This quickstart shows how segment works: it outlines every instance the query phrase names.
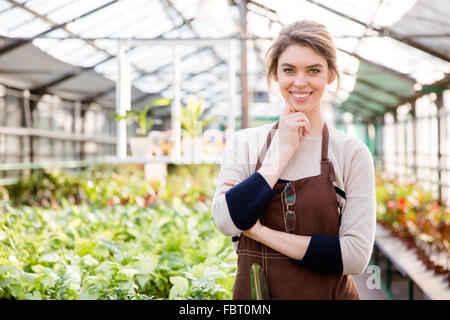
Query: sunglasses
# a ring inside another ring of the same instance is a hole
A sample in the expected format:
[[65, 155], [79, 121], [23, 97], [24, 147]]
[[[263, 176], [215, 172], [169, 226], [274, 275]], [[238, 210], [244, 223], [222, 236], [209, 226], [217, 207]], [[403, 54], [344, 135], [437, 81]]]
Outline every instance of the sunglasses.
[[[282, 202], [283, 200], [283, 198], [286, 205], [286, 210], [284, 213], [284, 218], [285, 228], [286, 232], [291, 233], [295, 230], [296, 218], [296, 216], [295, 211], [290, 210], [289, 207], [295, 204], [296, 199], [295, 190], [294, 186], [293, 186], [290, 181], [285, 187], [281, 194]], [[284, 204], [282, 203], [283, 209], [284, 212]]]

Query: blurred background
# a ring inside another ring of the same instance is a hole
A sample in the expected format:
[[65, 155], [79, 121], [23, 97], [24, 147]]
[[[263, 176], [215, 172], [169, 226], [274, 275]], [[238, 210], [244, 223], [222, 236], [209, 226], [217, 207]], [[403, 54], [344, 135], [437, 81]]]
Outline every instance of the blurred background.
[[287, 0], [283, 1], [247, 0], [0, 0], [0, 223], [0, 297], [8, 299], [230, 299], [234, 279], [236, 256], [228, 239], [216, 231], [210, 207], [223, 149], [232, 132], [277, 121], [284, 103], [275, 87], [270, 91], [265, 81], [264, 54], [283, 26], [300, 19], [314, 20], [325, 25], [335, 41], [342, 85], [334, 97], [335, 85], [330, 86], [322, 109], [328, 124], [361, 139], [372, 153], [377, 175], [378, 230], [371, 267], [357, 281], [363, 299], [450, 299], [450, 215], [448, 207], [450, 192], [450, 2], [443, 0], [338, 0]]

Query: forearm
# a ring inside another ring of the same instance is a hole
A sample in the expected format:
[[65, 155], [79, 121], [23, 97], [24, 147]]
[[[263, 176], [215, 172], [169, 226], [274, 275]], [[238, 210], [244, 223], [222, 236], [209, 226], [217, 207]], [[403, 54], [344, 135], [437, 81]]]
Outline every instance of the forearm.
[[272, 144], [268, 151], [266, 156], [260, 168], [257, 172], [263, 176], [266, 181], [271, 188], [273, 188], [284, 170], [293, 154], [293, 152], [280, 149], [277, 144]]
[[296, 260], [302, 260], [308, 248], [311, 238], [310, 236], [305, 236], [297, 235], [275, 230], [261, 225], [257, 230], [251, 230], [244, 231], [244, 234], [252, 239], [261, 243], [286, 256]]
[[253, 227], [243, 232], [247, 236], [271, 248], [288, 257], [295, 263], [303, 267], [314, 271], [327, 273], [342, 274], [343, 270], [342, 260], [339, 237], [333, 237], [317, 234], [310, 236], [304, 236], [286, 233], [281, 231], [274, 230], [264, 226], [258, 221]]

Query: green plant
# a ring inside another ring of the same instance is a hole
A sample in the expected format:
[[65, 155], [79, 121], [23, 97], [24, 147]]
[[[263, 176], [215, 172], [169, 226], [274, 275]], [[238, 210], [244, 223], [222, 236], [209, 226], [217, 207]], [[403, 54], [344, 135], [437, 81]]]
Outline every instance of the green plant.
[[417, 240], [426, 239], [427, 244], [439, 246], [443, 250], [449, 247], [450, 239], [450, 213], [449, 208], [445, 204], [441, 203], [434, 197], [430, 191], [425, 191], [416, 183], [410, 183], [402, 185], [395, 180], [382, 179], [377, 177], [376, 187], [377, 203], [377, 218], [378, 222], [391, 231], [393, 235], [397, 236], [408, 244], [412, 248]]
[[57, 208], [62, 207], [64, 203], [75, 204], [86, 202], [97, 207], [105, 207], [119, 204], [140, 203], [145, 207], [158, 198], [158, 187], [151, 182], [144, 179], [144, 173], [142, 167], [130, 166], [111, 166], [99, 165], [87, 168], [80, 172], [73, 172], [57, 169], [36, 171], [31, 175], [22, 177], [16, 184], [3, 187], [5, 193], [4, 198], [14, 205], [27, 205]]
[[205, 110], [204, 101], [193, 97], [188, 100], [187, 105], [181, 108], [181, 126], [184, 132], [184, 136], [191, 137], [191, 138], [201, 136], [202, 133], [205, 127], [218, 118], [212, 116], [207, 118], [203, 117]]
[[[70, 190], [70, 183], [86, 188], [86, 198], [91, 200], [74, 205], [65, 199], [59, 199], [61, 204], [57, 208], [34, 206], [13, 206], [6, 204], [0, 210], [0, 299], [230, 299], [236, 268], [236, 256], [228, 237], [221, 235], [215, 226], [211, 211], [211, 200], [219, 167], [210, 165], [180, 166], [171, 165], [169, 169], [167, 188], [153, 186], [158, 195], [158, 200], [147, 206], [137, 199], [149, 190], [135, 166], [119, 173], [108, 167], [87, 172], [78, 177], [58, 172], [46, 177], [40, 187], [48, 191], [39, 195], [53, 196], [59, 188]], [[36, 202], [40, 202], [36, 191], [29, 194]], [[128, 200], [110, 203], [111, 197]], [[134, 201], [130, 194], [136, 194]]]
[[132, 119], [136, 123], [138, 127], [136, 130], [137, 135], [144, 138], [156, 122], [156, 120], [148, 120], [148, 113], [152, 107], [157, 106], [166, 106], [170, 104], [171, 100], [163, 98], [159, 98], [152, 101], [141, 111], [132, 110], [126, 111], [125, 115], [112, 114], [113, 118], [117, 121], [125, 119]]

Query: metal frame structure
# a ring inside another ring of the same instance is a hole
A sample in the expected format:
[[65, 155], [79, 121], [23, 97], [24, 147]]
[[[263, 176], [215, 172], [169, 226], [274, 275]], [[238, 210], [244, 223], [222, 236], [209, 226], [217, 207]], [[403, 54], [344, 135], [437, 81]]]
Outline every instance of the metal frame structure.
[[[52, 74], [47, 81], [16, 91], [10, 86], [5, 86], [6, 95], [3, 99], [19, 95], [17, 108], [21, 111], [20, 126], [13, 128], [0, 119], [0, 142], [9, 139], [18, 139], [23, 147], [29, 139], [28, 159], [34, 160], [35, 145], [40, 137], [53, 141], [64, 140], [82, 144], [77, 158], [83, 160], [86, 156], [84, 150], [86, 143], [96, 143], [102, 145], [117, 146], [116, 153], [123, 157], [126, 144], [123, 139], [124, 125], [116, 128], [110, 122], [107, 137], [95, 137], [84, 132], [86, 115], [95, 106], [105, 113], [113, 111], [115, 104], [118, 112], [133, 106], [144, 106], [146, 102], [168, 90], [175, 92], [172, 114], [178, 114], [181, 101], [179, 85], [180, 81], [192, 80], [206, 73], [212, 74], [227, 61], [214, 46], [214, 42], [239, 43], [240, 55], [240, 69], [231, 53], [229, 60], [228, 79], [230, 83], [227, 94], [217, 95], [222, 102], [227, 95], [232, 106], [236, 105], [238, 94], [241, 100], [241, 129], [250, 126], [249, 109], [252, 87], [248, 85], [251, 74], [246, 63], [252, 47], [262, 66], [262, 50], [258, 41], [273, 39], [270, 35], [266, 37], [256, 36], [247, 25], [249, 18], [256, 16], [266, 19], [272, 25], [282, 26], [281, 18], [276, 10], [264, 0], [229, 0], [228, 4], [239, 14], [235, 16], [236, 30], [229, 35], [212, 38], [203, 36], [196, 26], [196, 21], [187, 15], [176, 0], [154, 0], [163, 8], [162, 13], [172, 24], [166, 31], [151, 37], [138, 35], [126, 38], [113, 35], [94, 37], [72, 31], [72, 26], [101, 12], [119, 6], [121, 1], [106, 1], [78, 15], [61, 22], [52, 20], [51, 13], [70, 7], [76, 1], [67, 1], [46, 12], [41, 12], [30, 5], [33, 1], [4, 0], [11, 5], [0, 10], [0, 15], [19, 9], [31, 14], [31, 18], [16, 25], [11, 30], [19, 29], [32, 21], [40, 21], [47, 24], [47, 28], [30, 37], [18, 36], [14, 37], [0, 36], [0, 57], [12, 54], [32, 44], [37, 39], [75, 39], [88, 46], [93, 50], [87, 57], [97, 54], [102, 57], [90, 65], [76, 67], [58, 74]], [[401, 23], [388, 27], [381, 27], [345, 12], [335, 5], [321, 0], [299, 0], [299, 4], [307, 3], [322, 9], [333, 15], [352, 22], [365, 30], [361, 35], [343, 34], [335, 37], [358, 39], [356, 50], [338, 49], [341, 53], [359, 60], [358, 72], [344, 70], [343, 75], [357, 79], [355, 86], [347, 92], [341, 90], [348, 96], [344, 101], [334, 102], [336, 111], [353, 113], [356, 121], [366, 127], [366, 142], [373, 144], [373, 150], [378, 167], [395, 175], [409, 176], [425, 181], [420, 175], [421, 165], [405, 161], [421, 156], [416, 141], [418, 137], [417, 127], [422, 123], [436, 121], [437, 163], [434, 170], [436, 174], [436, 192], [442, 201], [447, 201], [450, 193], [448, 172], [450, 167], [448, 146], [450, 138], [447, 129], [449, 119], [448, 102], [444, 95], [449, 91], [450, 73], [445, 73], [442, 79], [418, 86], [418, 81], [410, 75], [364, 57], [357, 49], [363, 40], [375, 37], [391, 39], [400, 45], [406, 46], [444, 63], [450, 62], [449, 52], [429, 41], [436, 40], [448, 43], [450, 36], [447, 32], [433, 33], [433, 29], [428, 29], [423, 32], [413, 31], [409, 33], [402, 32]], [[113, 81], [94, 92], [86, 92], [76, 99], [64, 98], [65, 103], [73, 104], [71, 115], [81, 119], [81, 135], [77, 132], [54, 133], [51, 129], [43, 130], [36, 127], [34, 121], [39, 99], [48, 94], [53, 94], [76, 79], [93, 74], [97, 69], [134, 52], [140, 44], [167, 45], [174, 48], [173, 60], [160, 65], [157, 69], [149, 70], [131, 62], [128, 66], [134, 78], [124, 82], [128, 88], [129, 81], [137, 81], [152, 77], [163, 79], [169, 69], [174, 79], [157, 92], [141, 92], [136, 88], [127, 89], [116, 96], [116, 101], [104, 102], [122, 87]], [[215, 63], [202, 69], [180, 76], [179, 65], [203, 53], [210, 55]], [[436, 97], [437, 112], [433, 115], [416, 116], [416, 100], [432, 95]], [[387, 142], [382, 133], [386, 131], [387, 126], [394, 127], [395, 139], [408, 146], [395, 145], [396, 150], [389, 157], [383, 147]], [[41, 74], [38, 69], [31, 70], [0, 68], [0, 75]], [[117, 43], [123, 40], [129, 46], [116, 52], [99, 44], [102, 40]], [[200, 44], [204, 47], [189, 53], [180, 52], [177, 46], [186, 42]], [[405, 119], [397, 119], [397, 108], [409, 105], [409, 116]], [[414, 11], [427, 5], [435, 11], [435, 1], [418, 0]], [[218, 81], [212, 78], [199, 92], [205, 93]], [[188, 31], [190, 37], [169, 37], [178, 30]], [[371, 141], [367, 129], [373, 125], [376, 133], [375, 141]], [[233, 113], [229, 113], [228, 128], [234, 128]], [[394, 117], [393, 124], [386, 124], [387, 113]], [[406, 139], [408, 130], [412, 131], [413, 144]], [[112, 140], [117, 131], [122, 138], [116, 141]], [[392, 171], [389, 161], [397, 163]], [[172, 126], [177, 129], [180, 125], [174, 121]], [[239, 50], [232, 45], [230, 52]], [[96, 23], [92, 27], [99, 27], [102, 23]], [[238, 77], [233, 76], [236, 68]], [[16, 159], [26, 159], [23, 155]], [[146, 20], [144, 15], [139, 21]]]

